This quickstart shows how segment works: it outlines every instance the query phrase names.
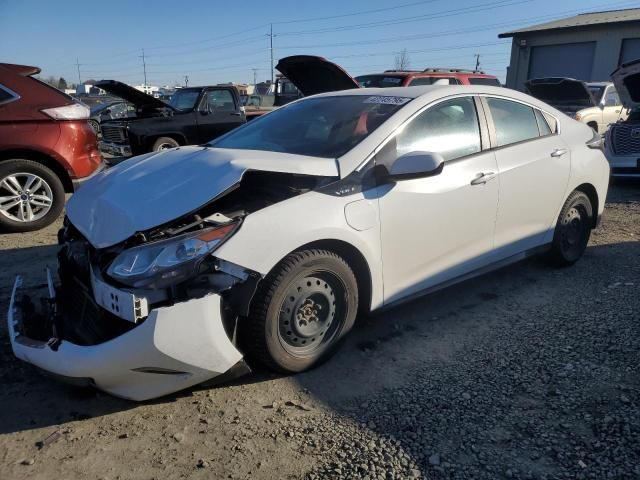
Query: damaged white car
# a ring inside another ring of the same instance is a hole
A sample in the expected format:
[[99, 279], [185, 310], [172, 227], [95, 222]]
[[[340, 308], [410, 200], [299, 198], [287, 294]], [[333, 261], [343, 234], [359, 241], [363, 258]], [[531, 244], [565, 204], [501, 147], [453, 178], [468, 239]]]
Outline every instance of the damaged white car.
[[[440, 86], [374, 89], [351, 89], [304, 98], [272, 112], [206, 145], [178, 148], [133, 158], [93, 178], [70, 200], [60, 239], [58, 274], [49, 273], [47, 293], [40, 302], [17, 281], [12, 293], [8, 321], [14, 355], [54, 374], [130, 399], [143, 400], [166, 394], [215, 378], [223, 379], [246, 370], [244, 358], [283, 372], [302, 372], [329, 356], [354, 323], [357, 313], [376, 310], [545, 250], [561, 266], [579, 260], [604, 206], [610, 171], [593, 130], [528, 95], [500, 88], [477, 86]], [[303, 92], [305, 76], [289, 75]], [[312, 65], [305, 66], [308, 79], [315, 77]]]

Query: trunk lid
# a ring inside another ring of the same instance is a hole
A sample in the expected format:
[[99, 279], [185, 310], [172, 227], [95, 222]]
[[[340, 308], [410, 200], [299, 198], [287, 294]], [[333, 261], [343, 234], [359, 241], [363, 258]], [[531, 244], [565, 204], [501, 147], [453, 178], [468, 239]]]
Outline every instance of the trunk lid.
[[147, 109], [152, 108], [159, 109], [163, 108], [173, 110], [175, 109], [161, 100], [147, 94], [121, 82], [114, 80], [101, 80], [95, 84], [95, 86], [104, 90], [135, 105], [138, 109]]
[[337, 65], [329, 61], [322, 57], [305, 55], [297, 55], [281, 58], [275, 68], [291, 81], [305, 96], [334, 91], [359, 88], [358, 84], [347, 72]]
[[612, 73], [611, 78], [615, 85], [618, 94], [623, 105], [627, 108], [635, 110], [640, 106], [640, 60], [636, 60], [622, 64], [619, 68]]
[[549, 104], [566, 113], [574, 113], [581, 109], [592, 107], [597, 105], [597, 104], [585, 82], [569, 78], [557, 77], [552, 77], [548, 78], [539, 78], [530, 80], [525, 83], [527, 90], [532, 96]]
[[339, 171], [335, 159], [310, 157], [267, 151], [238, 150], [204, 147], [182, 147], [175, 149], [142, 155], [123, 162], [97, 175], [88, 181], [71, 198], [67, 204], [67, 217], [95, 248], [104, 248], [122, 242], [136, 233], [159, 226], [194, 212], [231, 189], [240, 182], [245, 171], [254, 170], [331, 177], [339, 177]]

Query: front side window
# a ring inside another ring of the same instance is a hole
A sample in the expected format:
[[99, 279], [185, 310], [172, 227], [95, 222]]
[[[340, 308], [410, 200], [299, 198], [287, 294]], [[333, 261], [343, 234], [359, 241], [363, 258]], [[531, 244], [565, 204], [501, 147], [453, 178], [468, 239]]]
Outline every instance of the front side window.
[[473, 97], [463, 97], [442, 102], [432, 107], [420, 114], [404, 127], [389, 144], [391, 149], [395, 148], [395, 152], [386, 152], [384, 163], [388, 163], [389, 155], [392, 160], [404, 154], [417, 151], [431, 152], [441, 154], [445, 161], [455, 159], [476, 153], [481, 152], [481, 139], [477, 113]]
[[373, 95], [354, 95], [311, 98], [285, 106], [249, 123], [209, 145], [219, 148], [271, 151], [318, 157], [335, 158], [345, 154], [370, 134], [411, 99], [406, 97]]
[[533, 108], [517, 102], [496, 98], [488, 97], [487, 101], [495, 127], [498, 146], [503, 146], [535, 138], [539, 136], [538, 126]]
[[203, 102], [209, 112], [222, 111], [235, 111], [235, 104], [233, 96], [229, 90], [215, 90], [206, 92]]
[[605, 106], [617, 106], [621, 105], [621, 103], [619, 97], [615, 88], [609, 88], [607, 91], [605, 99]]

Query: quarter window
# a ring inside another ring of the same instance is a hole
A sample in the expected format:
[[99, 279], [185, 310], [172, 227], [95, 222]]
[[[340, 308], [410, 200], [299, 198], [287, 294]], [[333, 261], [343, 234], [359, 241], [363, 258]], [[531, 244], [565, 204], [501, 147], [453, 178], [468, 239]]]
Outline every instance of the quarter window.
[[551, 135], [552, 131], [544, 116], [541, 111], [540, 111], [536, 109], [535, 112], [536, 119], [538, 123], [539, 130], [540, 136], [544, 136]]
[[7, 90], [1, 85], [0, 86], [0, 105], [7, 103], [13, 100], [17, 99], [17, 98], [14, 94]]
[[503, 146], [535, 138], [540, 135], [536, 118], [533, 108], [523, 104], [503, 99], [488, 97], [487, 101], [495, 127], [498, 146]]
[[391, 148], [395, 147], [395, 152], [386, 152], [384, 164], [408, 152], [418, 151], [440, 153], [446, 161], [480, 152], [481, 147], [479, 123], [474, 101], [472, 97], [463, 97], [442, 102], [420, 114], [407, 125], [390, 143]]

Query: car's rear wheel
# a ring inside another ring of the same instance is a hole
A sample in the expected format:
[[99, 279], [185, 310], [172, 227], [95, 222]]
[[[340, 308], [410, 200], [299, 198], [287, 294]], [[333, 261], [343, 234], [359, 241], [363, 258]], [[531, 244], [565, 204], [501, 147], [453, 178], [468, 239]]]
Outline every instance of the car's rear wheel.
[[243, 347], [247, 355], [274, 370], [285, 372], [298, 372], [308, 369], [329, 356], [333, 352], [339, 341], [352, 327], [356, 317], [358, 302], [358, 291], [355, 275], [344, 259], [330, 251], [311, 249], [293, 253], [280, 262], [262, 281], [254, 298], [250, 315], [245, 321], [241, 335]]
[[154, 143], [153, 147], [153, 151], [160, 151], [169, 149], [174, 148], [179, 146], [179, 143], [174, 139], [170, 137], [159, 137]]
[[583, 254], [587, 246], [592, 228], [594, 224], [593, 219], [593, 208], [591, 202], [586, 194], [580, 191], [574, 191], [567, 199], [562, 209], [557, 222], [554, 234], [552, 246], [549, 256], [551, 261], [558, 266], [568, 266], [574, 264]]
[[37, 230], [51, 224], [60, 214], [64, 207], [65, 197], [64, 188], [60, 179], [52, 170], [37, 162], [25, 159], [14, 159], [0, 162], [0, 229], [9, 232], [23, 232]]

